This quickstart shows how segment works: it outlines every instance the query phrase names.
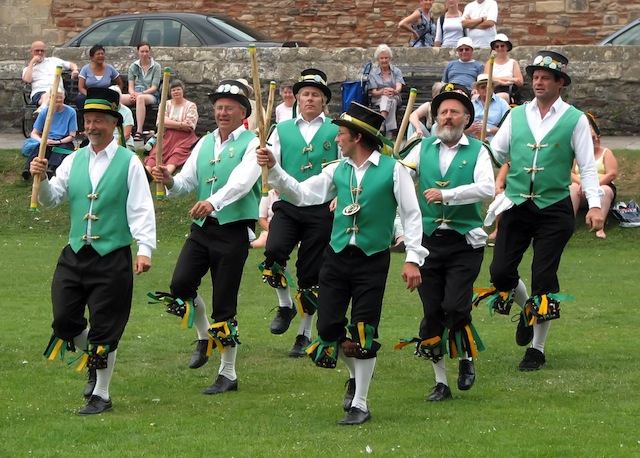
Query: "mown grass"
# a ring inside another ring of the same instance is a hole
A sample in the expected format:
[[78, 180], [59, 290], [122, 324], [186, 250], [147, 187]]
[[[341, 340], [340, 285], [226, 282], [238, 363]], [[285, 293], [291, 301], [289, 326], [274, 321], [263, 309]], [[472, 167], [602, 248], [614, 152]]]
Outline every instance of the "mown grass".
[[[160, 306], [147, 304], [146, 291], [166, 288], [188, 227], [189, 198], [157, 202], [159, 244], [150, 273], [136, 277], [133, 312], [121, 344], [111, 390], [115, 411], [96, 417], [78, 417], [85, 377], [59, 361], [49, 363], [41, 356], [50, 334], [50, 281], [60, 249], [65, 245], [68, 227], [66, 208], [28, 212], [30, 187], [17, 174], [23, 162], [17, 151], [0, 151], [0, 234], [2, 278], [0, 291], [0, 456], [186, 456], [265, 457], [390, 456], [407, 457], [440, 456], [548, 457], [569, 456], [638, 456], [640, 451], [637, 331], [640, 326], [635, 301], [640, 260], [636, 254], [638, 230], [618, 228], [610, 219], [607, 240], [597, 240], [581, 223], [565, 252], [560, 275], [563, 293], [573, 294], [577, 299], [564, 302], [562, 318], [553, 324], [547, 346], [548, 366], [536, 373], [520, 373], [515, 369], [524, 352], [514, 344], [515, 325], [506, 317], [489, 315], [485, 307], [474, 311], [474, 320], [487, 348], [477, 362], [478, 380], [473, 389], [463, 394], [454, 389], [454, 401], [434, 405], [423, 401], [434, 383], [430, 365], [412, 355], [409, 348], [396, 352], [391, 349], [398, 338], [416, 335], [421, 312], [419, 297], [406, 291], [399, 277], [403, 256], [393, 255], [380, 332], [383, 346], [368, 400], [374, 419], [361, 427], [339, 428], [343, 387], [347, 375], [343, 366], [333, 371], [314, 367], [308, 359], [287, 358], [298, 322], [283, 336], [270, 335], [268, 328], [277, 302], [273, 291], [262, 283], [256, 265], [262, 260], [260, 251], [251, 251], [241, 286], [239, 318], [242, 343], [238, 358], [239, 392], [204, 397], [200, 391], [214, 381], [219, 355], [198, 371], [187, 369], [195, 332], [181, 329], [177, 318], [165, 314]], [[639, 182], [627, 179], [618, 181], [620, 199], [638, 198]], [[639, 152], [616, 152], [632, 176], [640, 163]], [[487, 285], [491, 249], [487, 249], [478, 287]], [[211, 285], [205, 277], [201, 293], [210, 303]], [[450, 362], [447, 370], [454, 387], [457, 364]], [[529, 255], [522, 264], [522, 275], [528, 280]]]

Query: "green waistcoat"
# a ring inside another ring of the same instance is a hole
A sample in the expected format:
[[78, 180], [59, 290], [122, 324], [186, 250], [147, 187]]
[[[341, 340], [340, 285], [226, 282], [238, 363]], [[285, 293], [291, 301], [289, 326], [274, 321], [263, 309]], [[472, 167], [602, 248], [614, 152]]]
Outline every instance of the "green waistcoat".
[[71, 224], [69, 238], [69, 243], [73, 251], [77, 253], [86, 243], [88, 219], [91, 219], [91, 245], [102, 257], [122, 247], [131, 245], [133, 239], [128, 225], [126, 208], [129, 191], [128, 184], [128, 173], [130, 161], [134, 153], [120, 145], [94, 191], [91, 183], [88, 170], [90, 151], [86, 147], [77, 151], [70, 170], [68, 189], [70, 205]]
[[332, 123], [330, 118], [325, 118], [324, 122], [308, 145], [304, 139], [294, 119], [281, 122], [276, 125], [281, 147], [281, 165], [284, 170], [301, 183], [310, 177], [321, 174], [322, 168], [322, 163], [337, 159], [338, 149], [335, 140], [338, 130], [338, 126]]
[[[226, 184], [232, 171], [241, 163], [248, 145], [256, 135], [250, 131], [243, 131], [235, 141], [229, 142], [220, 153], [218, 159], [214, 159], [214, 149], [215, 141], [213, 133], [206, 135], [200, 149], [196, 164], [198, 183], [197, 197], [198, 201], [206, 200]], [[251, 190], [242, 198], [216, 212], [219, 223], [224, 224], [241, 220], [258, 220], [258, 206], [260, 198], [260, 186], [258, 179]], [[196, 224], [202, 226], [205, 219], [193, 220]]]
[[[512, 128], [510, 148], [511, 164], [507, 178], [506, 196], [518, 206], [530, 198], [538, 208], [543, 209], [569, 196], [569, 187], [571, 183], [571, 171], [575, 154], [571, 145], [571, 138], [576, 125], [582, 112], [573, 107], [569, 108], [561, 117], [549, 133], [537, 145], [526, 119], [525, 106], [513, 108], [511, 114], [512, 118], [511, 123]], [[534, 160], [537, 151], [537, 156], [534, 183], [531, 182], [531, 173], [534, 169]]]
[[423, 195], [424, 191], [431, 188], [446, 190], [473, 183], [474, 179], [474, 172], [482, 142], [468, 137], [469, 145], [461, 145], [443, 177], [440, 171], [439, 162], [439, 144], [433, 144], [437, 137], [431, 137], [422, 140], [420, 159], [419, 200], [422, 216], [423, 230], [426, 235], [430, 236], [442, 223], [446, 223], [450, 228], [463, 235], [474, 229], [482, 226], [483, 221], [481, 213], [482, 209], [481, 202], [462, 205], [446, 205], [439, 203], [428, 204]]
[[357, 182], [354, 169], [343, 160], [336, 169], [333, 180], [337, 190], [337, 207], [335, 213], [330, 245], [336, 253], [341, 252], [348, 244], [355, 226], [357, 227], [356, 238], [357, 246], [368, 256], [382, 251], [388, 248], [391, 242], [397, 205], [393, 189], [394, 184], [393, 175], [396, 160], [390, 157], [381, 155], [379, 165], [370, 164], [364, 175], [360, 185], [361, 190], [357, 199], [361, 206], [360, 210], [354, 215], [346, 216], [342, 214], [342, 209], [354, 202]]

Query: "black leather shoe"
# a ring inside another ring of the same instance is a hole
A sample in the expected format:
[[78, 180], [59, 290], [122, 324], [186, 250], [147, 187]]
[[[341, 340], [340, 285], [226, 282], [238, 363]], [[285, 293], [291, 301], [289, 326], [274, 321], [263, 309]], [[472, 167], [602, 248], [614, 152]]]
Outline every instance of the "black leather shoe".
[[97, 378], [97, 374], [96, 369], [89, 368], [88, 373], [88, 380], [86, 385], [84, 389], [84, 397], [87, 401], [91, 398], [96, 385]]
[[352, 406], [352, 402], [355, 394], [356, 386], [355, 382], [355, 378], [349, 378], [345, 384], [346, 390], [344, 399], [343, 404], [343, 410], [349, 412]]
[[546, 358], [544, 354], [540, 351], [534, 348], [527, 348], [525, 355], [518, 367], [518, 371], [533, 371], [538, 370], [545, 366], [546, 362]]
[[371, 415], [369, 411], [363, 411], [356, 407], [351, 407], [347, 415], [343, 419], [338, 422], [339, 425], [358, 425], [363, 423], [371, 419]]
[[112, 400], [105, 400], [100, 397], [96, 395], [92, 395], [89, 400], [88, 404], [82, 409], [78, 411], [78, 415], [84, 416], [87, 415], [101, 414], [101, 413], [112, 410]]
[[306, 356], [304, 349], [311, 344], [311, 340], [304, 335], [298, 335], [292, 348], [289, 354], [289, 357], [302, 357]]
[[533, 325], [526, 326], [526, 319], [522, 313], [520, 313], [519, 321], [518, 322], [516, 331], [515, 338], [517, 345], [521, 346], [525, 346], [529, 344], [532, 340], [534, 335]]
[[285, 333], [288, 329], [292, 320], [297, 314], [295, 307], [290, 308], [286, 307], [278, 307], [278, 310], [271, 324], [270, 328], [270, 332], [277, 335]]
[[475, 369], [473, 360], [459, 360], [459, 373], [457, 383], [459, 390], [464, 391], [468, 390], [474, 385], [475, 379]]
[[238, 391], [238, 383], [237, 379], [233, 381], [229, 379], [222, 375], [218, 375], [215, 383], [203, 390], [203, 394], [212, 395], [221, 393], [229, 391]]
[[427, 401], [434, 402], [442, 401], [453, 398], [451, 391], [449, 387], [443, 383], [437, 383], [432, 392], [427, 398]]
[[198, 340], [196, 346], [195, 350], [191, 358], [189, 366], [190, 368], [195, 369], [201, 367], [208, 362], [209, 357], [206, 354], [208, 344], [208, 340]]

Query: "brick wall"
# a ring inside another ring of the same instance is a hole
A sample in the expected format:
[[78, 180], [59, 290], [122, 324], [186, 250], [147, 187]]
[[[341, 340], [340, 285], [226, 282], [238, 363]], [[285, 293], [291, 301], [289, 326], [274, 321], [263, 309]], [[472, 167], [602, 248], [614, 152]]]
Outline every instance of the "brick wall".
[[[60, 44], [97, 19], [114, 14], [141, 11], [176, 11], [176, 5], [188, 5], [179, 9], [187, 11], [226, 14], [279, 39], [286, 40], [303, 40], [317, 48], [362, 47], [374, 47], [383, 41], [392, 46], [404, 46], [408, 38], [406, 33], [398, 33], [397, 22], [419, 6], [417, 0], [275, 0], [269, 2], [198, 0], [177, 3], [173, 0], [155, 0], [151, 2], [119, 0], [5, 0], [0, 7], [0, 40], [9, 45], [25, 45], [37, 38], [43, 38], [49, 44]], [[507, 33], [515, 44], [525, 45], [593, 44], [639, 16], [640, 4], [636, 2], [620, 2], [616, 0], [543, 0], [535, 1], [513, 0], [499, 0], [499, 31]], [[433, 8], [443, 8], [443, 0], [438, 0]], [[461, 9], [468, 1], [460, 0]]]

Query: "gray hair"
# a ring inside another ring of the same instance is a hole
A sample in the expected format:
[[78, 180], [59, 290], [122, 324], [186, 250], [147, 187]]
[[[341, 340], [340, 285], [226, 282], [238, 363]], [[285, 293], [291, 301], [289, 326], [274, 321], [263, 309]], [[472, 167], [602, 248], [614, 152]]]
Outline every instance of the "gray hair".
[[393, 58], [393, 54], [391, 48], [386, 44], [380, 44], [376, 49], [374, 53], [374, 58], [377, 60], [379, 56], [382, 52], [384, 52], [388, 53], [390, 58]]

